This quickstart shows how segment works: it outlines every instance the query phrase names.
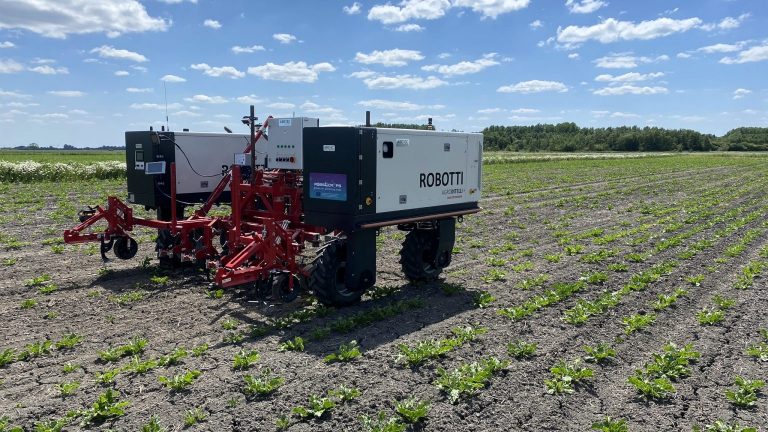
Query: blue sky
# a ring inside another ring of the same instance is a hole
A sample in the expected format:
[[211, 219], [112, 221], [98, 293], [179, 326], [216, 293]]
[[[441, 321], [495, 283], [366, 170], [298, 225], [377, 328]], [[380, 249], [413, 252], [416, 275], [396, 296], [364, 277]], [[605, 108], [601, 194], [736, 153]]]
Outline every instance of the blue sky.
[[172, 130], [223, 131], [223, 125], [245, 133], [239, 121], [253, 103], [259, 116], [305, 115], [320, 118], [321, 125], [362, 123], [365, 109], [372, 110], [373, 121], [422, 123], [432, 116], [438, 129], [477, 131], [490, 124], [513, 125], [572, 121], [581, 126], [647, 125], [674, 128], [689, 128], [720, 135], [737, 126], [768, 126], [768, 3], [764, 0], [622, 0], [451, 0], [359, 1], [303, 0], [278, 2], [186, 0], [2, 0], [0, 8], [0, 147], [30, 144], [91, 146], [123, 144], [123, 132], [165, 124], [165, 90]]

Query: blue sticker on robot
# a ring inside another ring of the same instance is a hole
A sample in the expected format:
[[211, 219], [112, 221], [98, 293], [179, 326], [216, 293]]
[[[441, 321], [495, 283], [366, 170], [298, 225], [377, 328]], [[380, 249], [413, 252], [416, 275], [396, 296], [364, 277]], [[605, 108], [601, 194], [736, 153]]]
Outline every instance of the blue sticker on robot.
[[347, 177], [345, 174], [325, 173], [310, 173], [310, 198], [330, 200], [347, 201]]

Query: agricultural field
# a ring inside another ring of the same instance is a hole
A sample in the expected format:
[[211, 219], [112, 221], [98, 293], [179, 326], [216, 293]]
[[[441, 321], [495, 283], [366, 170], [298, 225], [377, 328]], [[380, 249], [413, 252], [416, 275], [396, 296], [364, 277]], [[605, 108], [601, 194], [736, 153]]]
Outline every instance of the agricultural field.
[[766, 277], [768, 265], [768, 157], [757, 155], [680, 155], [606, 159], [584, 158], [520, 161], [501, 153], [484, 165], [483, 211], [458, 223], [453, 262], [438, 282], [413, 287], [403, 279], [397, 257], [404, 234], [394, 229], [384, 229], [378, 238], [379, 280], [359, 305], [342, 309], [322, 307], [307, 294], [287, 306], [246, 302], [241, 291], [212, 289], [204, 274], [192, 270], [169, 272], [156, 266], [152, 231], [139, 231], [140, 250], [135, 260], [102, 262], [96, 245], [63, 245], [61, 231], [74, 225], [80, 205], [104, 203], [107, 195], [125, 196], [124, 179], [6, 182], [0, 184], [0, 315], [0, 431], [121, 430], [449, 431], [502, 430], [539, 431], [761, 431], [768, 425], [768, 303]]

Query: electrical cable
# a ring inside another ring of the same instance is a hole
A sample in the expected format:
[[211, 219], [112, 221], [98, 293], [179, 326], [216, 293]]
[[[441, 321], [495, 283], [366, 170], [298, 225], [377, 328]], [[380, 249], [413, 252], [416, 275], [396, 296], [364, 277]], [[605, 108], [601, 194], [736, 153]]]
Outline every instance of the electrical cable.
[[164, 135], [158, 134], [160, 140], [164, 139], [173, 143], [179, 150], [185, 158], [191, 170], [196, 174], [201, 177], [210, 178], [215, 177], [219, 177], [223, 174], [219, 173], [212, 175], [207, 175], [201, 174], [192, 166], [191, 162], [186, 154], [182, 148], [172, 139]]

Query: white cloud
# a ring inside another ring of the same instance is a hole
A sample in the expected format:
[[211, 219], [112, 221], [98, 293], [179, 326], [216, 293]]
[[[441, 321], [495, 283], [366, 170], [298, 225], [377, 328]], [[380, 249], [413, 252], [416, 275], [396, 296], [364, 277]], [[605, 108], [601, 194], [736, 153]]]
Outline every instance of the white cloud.
[[29, 95], [20, 93], [12, 91], [5, 91], [1, 89], [0, 90], [0, 97], [6, 97], [17, 98], [26, 99], [32, 97]]
[[119, 71], [115, 71], [114, 74], [116, 76], [122, 77], [123, 76], [129, 76], [130, 74], [130, 72], [122, 70], [117, 70]]
[[384, 24], [397, 24], [413, 20], [432, 20], [442, 18], [452, 8], [470, 8], [475, 12], [481, 14], [483, 18], [495, 18], [500, 15], [527, 7], [531, 0], [455, 0], [451, 1], [447, 0], [403, 0], [397, 5], [388, 4], [374, 6], [369, 10], [368, 19], [374, 21], [378, 21]]
[[297, 82], [312, 83], [317, 81], [320, 72], [332, 72], [336, 70], [334, 66], [329, 63], [325, 62], [309, 65], [302, 61], [297, 62], [288, 62], [284, 64], [280, 64], [268, 63], [264, 65], [248, 68], [248, 73], [267, 80], [273, 80], [287, 82]]
[[490, 53], [483, 56], [483, 58], [472, 61], [464, 61], [451, 65], [428, 65], [421, 68], [423, 71], [436, 72], [447, 76], [462, 75], [477, 73], [491, 66], [499, 65], [500, 63], [493, 58], [498, 55], [495, 53]]
[[233, 79], [241, 78], [245, 77], [245, 72], [240, 71], [235, 68], [231, 66], [212, 67], [205, 63], [204, 63], [190, 65], [191, 69], [196, 70], [202, 71], [205, 75], [213, 77], [222, 77], [227, 76]]
[[692, 57], [692, 55], [684, 52], [681, 52], [677, 54], [676, 57], [682, 59], [687, 59]]
[[175, 75], [168, 74], [160, 78], [160, 80], [166, 82], [175, 83], [186, 82], [186, 79]]
[[345, 14], [352, 15], [358, 14], [361, 12], [362, 6], [359, 2], [354, 2], [352, 5], [348, 6], [344, 6], [342, 9]]
[[748, 18], [752, 15], [749, 13], [745, 13], [736, 18], [731, 17], [727, 17], [723, 18], [720, 22], [716, 23], [712, 23], [704, 24], [700, 26], [703, 30], [707, 31], [718, 30], [729, 30], [737, 28]]
[[231, 48], [232, 52], [236, 54], [247, 53], [253, 53], [259, 51], [264, 51], [265, 49], [263, 46], [259, 45], [251, 45], [253, 46], [246, 47], [238, 46], [234, 46]]
[[654, 58], [643, 56], [636, 56], [631, 53], [622, 53], [612, 54], [593, 60], [597, 67], [604, 68], [611, 68], [615, 69], [624, 68], [634, 68], [641, 64], [665, 61], [669, 59], [665, 54]]
[[569, 55], [568, 53], [568, 58], [571, 59], [579, 59], [580, 57], [579, 53], [570, 53]]
[[747, 89], [741, 88], [737, 88], [733, 93], [733, 99], [740, 99], [752, 93], [752, 91]]
[[149, 60], [143, 55], [136, 52], [131, 51], [122, 49], [117, 49], [111, 46], [104, 45], [100, 47], [95, 48], [90, 51], [92, 53], [97, 53], [100, 57], [105, 58], [110, 58], [126, 60], [137, 62], [145, 62]]
[[226, 98], [219, 96], [210, 96], [202, 94], [197, 94], [190, 98], [185, 98], [186, 101], [191, 102], [196, 102], [214, 104], [221, 104], [229, 102]]
[[281, 102], [275, 102], [265, 105], [269, 108], [280, 110], [288, 110], [296, 108], [295, 104], [291, 103]]
[[138, 65], [130, 65], [130, 69], [131, 68], [138, 71], [145, 73], [149, 70], [146, 67]]
[[620, 21], [613, 18], [609, 18], [596, 25], [582, 27], [573, 25], [563, 28], [557, 28], [557, 41], [567, 47], [572, 47], [590, 40], [595, 40], [605, 44], [625, 40], [648, 40], [666, 36], [676, 33], [685, 32], [701, 25], [702, 21], [698, 18], [692, 18], [676, 20], [671, 18], [664, 17], [648, 21], [643, 21], [638, 23], [626, 21]]
[[43, 65], [30, 68], [27, 70], [41, 74], [48, 75], [69, 74], [68, 68], [64, 67], [53, 67], [49, 65]]
[[668, 94], [668, 88], [658, 86], [650, 87], [646, 86], [642, 87], [631, 85], [623, 85], [621, 86], [616, 86], [595, 90], [593, 94], [604, 96], [623, 95], [627, 94], [640, 95]]
[[50, 120], [60, 120], [67, 119], [70, 117], [66, 114], [62, 113], [48, 113], [44, 114], [34, 114], [33, 117], [37, 119]]
[[563, 83], [555, 81], [532, 80], [528, 81], [519, 82], [513, 85], [498, 87], [497, 92], [504, 93], [520, 93], [527, 94], [551, 91], [563, 93], [568, 91], [568, 87]]
[[419, 32], [424, 30], [425, 28], [418, 24], [410, 23], [408, 24], [403, 24], [395, 28], [394, 27], [394, 31], [401, 32]]
[[587, 14], [594, 12], [603, 7], [608, 5], [608, 3], [604, 1], [600, 0], [566, 0], [565, 6], [569, 9], [570, 13]]
[[203, 21], [203, 26], [213, 29], [218, 29], [222, 27], [221, 23], [219, 21], [211, 19], [207, 19]]
[[11, 59], [0, 59], [0, 74], [8, 74], [20, 72], [24, 70], [24, 66], [21, 64]]
[[381, 110], [410, 111], [415, 111], [427, 109], [432, 109], [436, 110], [445, 108], [445, 105], [421, 105], [405, 101], [401, 102], [388, 100], [377, 99], [367, 100], [360, 101], [356, 104], [368, 108], [373, 108]]
[[451, 57], [452, 55], [452, 54], [444, 52], [442, 53], [440, 53], [437, 57], [440, 59], [446, 59]]
[[707, 46], [702, 47], [695, 50], [696, 52], [700, 52], [708, 54], [717, 53], [726, 53], [735, 52], [741, 50], [746, 44], [746, 42], [742, 41], [734, 44], [729, 44], [719, 43]]
[[0, 16], [0, 29], [24, 29], [43, 36], [62, 39], [71, 34], [105, 33], [109, 37], [116, 37], [124, 33], [154, 31], [166, 31], [170, 25], [170, 21], [149, 16], [144, 6], [138, 0], [105, 0], [84, 2], [83, 0], [36, 0], [34, 1], [22, 1], [4, 2]]
[[171, 113], [171, 116], [178, 117], [199, 117], [202, 115], [200, 114], [192, 111], [182, 110], [181, 111], [177, 111], [173, 113]]
[[741, 64], [751, 62], [755, 62], [768, 60], [768, 42], [760, 46], [755, 46], [746, 50], [739, 52], [736, 57], [724, 57], [718, 62], [725, 64]]
[[499, 108], [488, 108], [484, 109], [481, 109], [477, 111], [477, 113], [482, 114], [491, 114], [498, 113], [504, 111], [503, 109]]
[[126, 88], [126, 91], [130, 93], [149, 93], [155, 91], [151, 88], [142, 88], [128, 87], [130, 88]]
[[84, 115], [88, 114], [88, 112], [84, 110], [78, 109], [73, 109], [69, 111], [70, 114], [79, 115]]
[[639, 73], [635, 72], [631, 72], [622, 75], [614, 76], [610, 74], [604, 74], [598, 75], [595, 79], [595, 81], [602, 82], [618, 83], [633, 82], [637, 82], [655, 79], [664, 76], [664, 73], [660, 72], [644, 74]]
[[612, 112], [609, 117], [614, 118], [639, 118], [640, 116], [636, 114], [632, 113], [616, 112]]
[[384, 24], [399, 24], [411, 20], [422, 19], [431, 20], [440, 18], [444, 16], [447, 10], [451, 8], [451, 3], [447, 0], [403, 0], [398, 7], [390, 4], [382, 5], [375, 5], [369, 11], [367, 18], [373, 21], [379, 21]]
[[9, 41], [2, 41], [4, 42], [0, 42], [0, 49], [8, 48], [12, 48], [16, 46], [15, 44]]
[[[39, 104], [37, 103], [32, 103], [14, 102], [11, 102], [4, 104], [8, 107], [28, 107], [39, 106]], [[0, 91], [0, 96], [2, 96], [4, 92]]]
[[485, 18], [490, 18], [495, 19], [500, 15], [526, 8], [529, 4], [531, 0], [454, 0], [454, 6], [471, 8], [474, 12], [479, 13]]
[[509, 112], [517, 114], [528, 114], [539, 113], [540, 111], [539, 109], [523, 108], [519, 108], [517, 109], [513, 109], [509, 111]]
[[167, 109], [172, 110], [178, 110], [184, 106], [179, 103], [172, 103], [167, 105], [154, 103], [134, 103], [129, 106], [133, 109], [144, 110], [163, 110]]
[[543, 25], [542, 21], [537, 19], [529, 24], [530, 28], [535, 30], [540, 28], [544, 26]]
[[289, 44], [297, 40], [296, 36], [292, 35], [293, 34], [282, 33], [272, 34], [273, 39], [274, 39], [282, 44]]
[[405, 66], [411, 61], [418, 61], [424, 59], [424, 56], [419, 51], [398, 49], [393, 49], [381, 51], [376, 50], [368, 54], [357, 52], [354, 61], [365, 64], [380, 64], [387, 67], [394, 67]]
[[339, 109], [328, 106], [322, 106], [311, 101], [307, 101], [298, 108], [304, 111], [310, 113], [320, 115], [327, 121], [343, 121], [348, 120], [343, 116], [343, 112]]
[[264, 100], [259, 98], [255, 95], [251, 94], [251, 95], [236, 97], [236, 101], [242, 104], [252, 104], [254, 105], [261, 104], [265, 101]]
[[448, 85], [449, 83], [433, 76], [423, 77], [408, 74], [389, 76], [366, 71], [350, 74], [353, 77], [361, 78], [366, 86], [370, 89], [394, 89], [401, 88], [419, 90], [430, 89]]
[[359, 71], [351, 73], [347, 76], [349, 77], [363, 79], [373, 77], [378, 75], [378, 73], [371, 71]]
[[64, 90], [62, 91], [48, 91], [47, 93], [55, 96], [64, 97], [81, 97], [87, 94], [81, 91], [71, 90]]

